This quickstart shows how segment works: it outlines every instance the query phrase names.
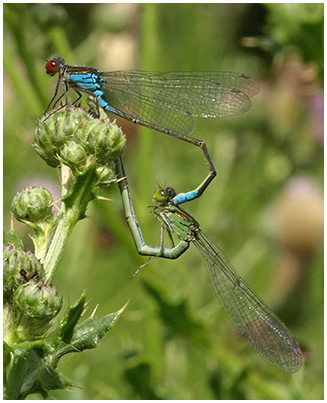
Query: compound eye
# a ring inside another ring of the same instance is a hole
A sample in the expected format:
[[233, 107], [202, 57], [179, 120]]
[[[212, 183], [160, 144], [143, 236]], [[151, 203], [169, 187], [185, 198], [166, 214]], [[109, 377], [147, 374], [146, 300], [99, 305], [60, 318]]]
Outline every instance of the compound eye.
[[59, 70], [60, 66], [60, 63], [55, 59], [53, 59], [47, 62], [45, 67], [46, 69], [46, 73], [52, 76], [56, 74]]
[[169, 196], [167, 190], [164, 188], [158, 188], [153, 195], [153, 199], [154, 201], [162, 203], [167, 201]]

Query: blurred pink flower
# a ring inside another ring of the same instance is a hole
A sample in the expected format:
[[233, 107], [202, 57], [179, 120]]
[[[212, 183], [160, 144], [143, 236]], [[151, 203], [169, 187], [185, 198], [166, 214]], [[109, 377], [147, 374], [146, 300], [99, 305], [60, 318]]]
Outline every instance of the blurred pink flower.
[[309, 102], [309, 107], [311, 111], [311, 119], [312, 129], [314, 134], [321, 143], [323, 144], [324, 140], [324, 94], [322, 91], [312, 96]]
[[324, 204], [323, 193], [319, 186], [310, 177], [293, 177], [286, 185], [275, 205], [274, 215], [276, 234], [277, 238], [284, 248], [300, 255], [306, 255], [310, 254], [316, 250], [323, 240], [324, 218]]

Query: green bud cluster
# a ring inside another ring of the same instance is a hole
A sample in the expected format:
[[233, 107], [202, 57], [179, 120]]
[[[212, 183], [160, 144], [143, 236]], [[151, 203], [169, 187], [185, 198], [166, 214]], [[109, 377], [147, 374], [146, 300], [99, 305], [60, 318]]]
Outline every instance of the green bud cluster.
[[[110, 122], [108, 118], [95, 118], [89, 113], [82, 108], [73, 106], [68, 106], [58, 110], [39, 121], [36, 128], [34, 149], [51, 166], [56, 167], [62, 164], [66, 165], [71, 168], [74, 175], [85, 171], [91, 164], [95, 162], [97, 171], [101, 173], [100, 182], [102, 179], [103, 168], [106, 171], [104, 183], [108, 183], [108, 178], [111, 177], [110, 181], [114, 180], [115, 174], [114, 165], [112, 161], [118, 158], [123, 151], [126, 144], [126, 137], [118, 126]], [[110, 169], [110, 175], [107, 174]]]
[[26, 252], [21, 249], [17, 249], [11, 244], [4, 245], [3, 258], [3, 273], [4, 295], [4, 302], [7, 308], [7, 315], [8, 321], [4, 323], [4, 334], [7, 341], [12, 337], [16, 340], [23, 340], [34, 339], [40, 337], [44, 334], [51, 324], [51, 320], [59, 313], [62, 303], [61, 299], [58, 295], [57, 290], [50, 284], [45, 282], [45, 273], [40, 262], [34, 254], [29, 251]]
[[[29, 226], [34, 233], [30, 235], [34, 244], [34, 253], [24, 251], [23, 243], [17, 236], [13, 227], [6, 235], [3, 255], [4, 319], [3, 326], [4, 354], [6, 362], [7, 396], [12, 400], [25, 398], [29, 394], [38, 392], [46, 397], [50, 389], [62, 389], [71, 384], [57, 370], [58, 361], [63, 355], [96, 347], [118, 318], [123, 309], [116, 313], [107, 315], [99, 320], [92, 317], [77, 324], [84, 310], [85, 298], [84, 291], [77, 303], [69, 307], [63, 320], [55, 326], [53, 319], [58, 315], [62, 306], [62, 299], [51, 282], [54, 273], [64, 249], [76, 223], [85, 217], [89, 202], [96, 198], [99, 187], [108, 185], [116, 179], [115, 165], [126, 144], [126, 139], [121, 130], [106, 118], [96, 118], [82, 108], [68, 106], [51, 112], [42, 118], [37, 124], [34, 147], [38, 154], [52, 167], [60, 167], [61, 197], [58, 211], [53, 211], [53, 201], [50, 191], [41, 187], [28, 187], [14, 196], [11, 208], [12, 216]], [[96, 111], [97, 105], [91, 105], [92, 110]], [[49, 327], [54, 325], [50, 335]]]
[[35, 142], [34, 147], [36, 152], [51, 166], [56, 167], [60, 165], [59, 155], [61, 150], [67, 141], [72, 140], [75, 133], [82, 124], [83, 122], [88, 116], [87, 112], [81, 108], [77, 108], [69, 106], [62, 108], [46, 117], [45, 119], [41, 119], [37, 124], [35, 134]]

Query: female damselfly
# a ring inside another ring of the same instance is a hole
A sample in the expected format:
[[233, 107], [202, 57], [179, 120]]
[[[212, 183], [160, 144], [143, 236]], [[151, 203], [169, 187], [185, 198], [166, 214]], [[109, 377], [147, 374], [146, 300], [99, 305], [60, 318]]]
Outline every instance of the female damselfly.
[[[254, 350], [270, 363], [283, 371], [291, 373], [297, 372], [300, 368], [302, 363], [302, 358], [300, 346], [297, 340], [286, 326], [270, 309], [242, 278], [220, 248], [203, 233], [198, 222], [180, 206], [175, 206], [172, 201], [176, 194], [173, 188], [158, 189], [154, 194], [153, 200], [161, 204], [152, 208], [152, 212], [161, 224], [161, 239], [160, 246], [150, 246], [145, 244], [138, 221], [134, 212], [127, 179], [121, 158], [118, 162], [119, 182], [126, 218], [139, 253], [153, 258], [158, 257], [173, 259], [177, 258], [186, 251], [192, 242], [204, 258], [208, 271], [210, 280], [216, 295], [231, 322]], [[164, 236], [166, 232], [172, 244], [172, 248], [164, 248]], [[178, 245], [174, 244], [173, 235], [178, 237]]]

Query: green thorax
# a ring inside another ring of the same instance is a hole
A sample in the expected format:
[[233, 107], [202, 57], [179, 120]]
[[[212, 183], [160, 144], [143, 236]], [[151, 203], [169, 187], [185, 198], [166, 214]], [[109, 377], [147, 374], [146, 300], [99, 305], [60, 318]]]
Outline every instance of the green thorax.
[[194, 218], [183, 210], [179, 208], [171, 207], [163, 210], [160, 214], [163, 218], [164, 222], [166, 222], [170, 228], [171, 231], [175, 233], [179, 238], [188, 242], [194, 241], [196, 238], [196, 234], [199, 228], [198, 224]]

